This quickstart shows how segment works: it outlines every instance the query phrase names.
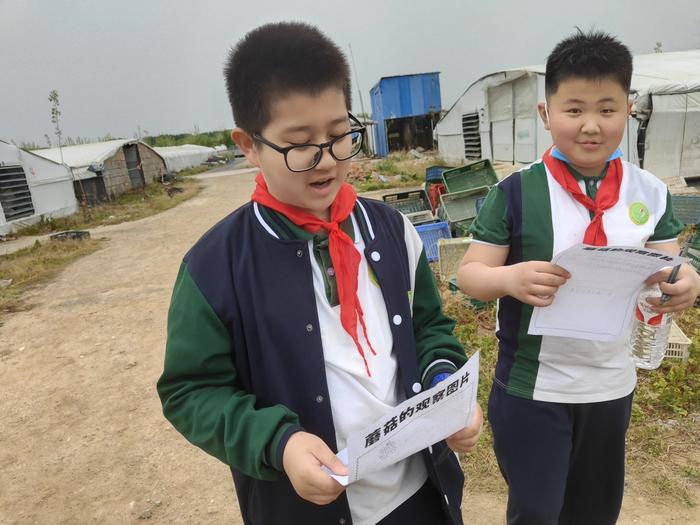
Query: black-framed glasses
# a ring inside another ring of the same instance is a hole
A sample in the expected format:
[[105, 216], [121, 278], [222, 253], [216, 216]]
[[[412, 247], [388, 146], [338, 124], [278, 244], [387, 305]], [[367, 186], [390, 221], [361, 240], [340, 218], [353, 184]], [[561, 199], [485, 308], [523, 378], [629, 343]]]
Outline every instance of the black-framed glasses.
[[361, 149], [366, 131], [366, 127], [362, 125], [356, 117], [348, 113], [352, 126], [351, 130], [322, 144], [306, 144], [281, 147], [265, 139], [257, 133], [253, 133], [253, 139], [266, 145], [284, 155], [285, 163], [288, 169], [293, 172], [304, 172], [312, 169], [319, 164], [323, 155], [323, 149], [328, 148], [330, 155], [337, 161], [347, 160], [358, 154]]

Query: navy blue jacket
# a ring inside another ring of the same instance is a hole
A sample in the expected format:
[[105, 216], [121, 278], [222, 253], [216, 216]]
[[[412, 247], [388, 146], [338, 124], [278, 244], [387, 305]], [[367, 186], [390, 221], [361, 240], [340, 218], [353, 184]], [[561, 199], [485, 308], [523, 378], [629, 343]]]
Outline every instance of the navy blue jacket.
[[[337, 450], [312, 278], [312, 268], [306, 241], [276, 239], [258, 218], [253, 203], [248, 203], [217, 224], [185, 255], [184, 266], [199, 290], [227, 332], [237, 391], [255, 395], [251, 402], [256, 409], [292, 411], [305, 431], [318, 435], [332, 450]], [[407, 292], [411, 289], [411, 278], [404, 235], [404, 221], [396, 211], [376, 201], [358, 199], [362, 206], [356, 206], [356, 217], [362, 219], [366, 258], [379, 281], [390, 320], [397, 315], [408, 321], [391, 327], [399, 371], [398, 380], [407, 398], [412, 397], [421, 381], [418, 364], [411, 306]], [[256, 525], [342, 523], [352, 523], [345, 493], [330, 505], [318, 506], [301, 499], [283, 473], [267, 481], [245, 474], [234, 465], [232, 471], [244, 522]], [[188, 314], [179, 315], [171, 309], [169, 324], [169, 358], [166, 353], [166, 369], [158, 385], [166, 415], [186, 437], [206, 450], [208, 438], [198, 440], [191, 435], [196, 431], [190, 421], [177, 422], [179, 408], [186, 403], [184, 379], [191, 371], [168, 366], [168, 360], [177, 361], [178, 348], [170, 349], [170, 339], [183, 338], [177, 328], [188, 323]], [[464, 477], [457, 458], [442, 442], [422, 452], [430, 479], [444, 499], [444, 507], [454, 523], [462, 523], [460, 507]], [[288, 423], [278, 441], [279, 445], [265, 461], [279, 469], [283, 447], [290, 435], [299, 428], [296, 421], [287, 419]], [[208, 363], [200, 363], [197, 375], [216, 368], [213, 357]], [[466, 359], [462, 353], [452, 360], [458, 368]], [[176, 284], [173, 302], [179, 292]], [[271, 436], [263, 435], [259, 439], [269, 440]]]

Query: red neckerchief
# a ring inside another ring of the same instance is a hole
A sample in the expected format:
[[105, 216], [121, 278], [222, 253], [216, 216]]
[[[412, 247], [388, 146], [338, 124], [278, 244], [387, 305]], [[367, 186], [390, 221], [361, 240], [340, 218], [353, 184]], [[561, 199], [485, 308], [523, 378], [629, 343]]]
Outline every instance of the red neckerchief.
[[597, 192], [595, 201], [581, 191], [578, 183], [567, 167], [565, 162], [551, 156], [551, 147], [543, 156], [544, 163], [554, 178], [573, 198], [587, 209], [594, 212], [594, 216], [586, 230], [583, 242], [588, 245], [599, 246], [607, 246], [607, 237], [604, 230], [603, 219], [604, 212], [618, 202], [623, 170], [620, 158], [610, 161], [607, 173]]
[[252, 200], [283, 214], [296, 225], [314, 234], [322, 229], [328, 231], [330, 256], [335, 271], [340, 307], [341, 324], [353, 340], [363, 360], [367, 374], [371, 375], [365, 355], [357, 335], [357, 322], [359, 318], [365, 338], [373, 355], [376, 355], [368, 337], [361, 306], [357, 295], [358, 279], [358, 272], [361, 256], [350, 237], [340, 228], [340, 224], [348, 218], [354, 208], [357, 196], [353, 188], [347, 183], [343, 183], [330, 208], [330, 221], [328, 222], [298, 208], [281, 202], [270, 194], [261, 172], [256, 175], [256, 187], [252, 196]]

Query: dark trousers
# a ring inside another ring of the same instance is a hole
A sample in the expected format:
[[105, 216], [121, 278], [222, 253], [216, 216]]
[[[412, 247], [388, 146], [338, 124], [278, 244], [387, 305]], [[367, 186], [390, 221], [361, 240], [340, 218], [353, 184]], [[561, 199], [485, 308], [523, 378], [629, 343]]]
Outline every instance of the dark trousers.
[[612, 401], [578, 404], [555, 403], [529, 400], [510, 395], [494, 383], [488, 403], [488, 417], [494, 435], [494, 448], [501, 471], [508, 485], [507, 524], [512, 525], [614, 525], [621, 509], [624, 484], [625, 437], [629, 422], [633, 394]]
[[435, 488], [431, 481], [427, 480], [425, 484], [412, 496], [379, 522], [377, 525], [446, 525], [449, 523], [442, 505], [440, 493]]

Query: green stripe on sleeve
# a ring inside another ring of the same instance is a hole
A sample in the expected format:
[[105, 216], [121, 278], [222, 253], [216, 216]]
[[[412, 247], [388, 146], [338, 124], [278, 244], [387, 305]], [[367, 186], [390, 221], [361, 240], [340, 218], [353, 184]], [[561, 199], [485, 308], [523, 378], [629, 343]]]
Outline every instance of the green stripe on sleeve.
[[156, 386], [163, 406], [164, 415], [187, 440], [218, 459], [248, 475], [259, 479], [274, 480], [280, 473], [269, 465], [279, 466], [275, 457], [267, 457], [266, 448], [274, 449], [291, 425], [299, 425], [298, 416], [281, 405], [256, 409], [256, 397], [235, 387], [236, 373], [232, 356], [232, 342], [227, 330], [190, 275], [186, 265], [182, 263], [176, 282], [169, 311], [164, 370]]
[[[453, 334], [455, 323], [442, 312], [442, 305], [433, 274], [423, 249], [419, 259], [415, 274], [415, 287], [413, 301], [413, 327], [417, 353], [419, 374], [422, 375], [437, 360], [448, 360], [458, 369], [467, 361], [466, 356], [462, 347]], [[429, 384], [435, 374], [448, 370], [435, 366], [429, 377], [425, 378]]]
[[674, 217], [671, 196], [667, 189], [666, 206], [664, 213], [657, 223], [653, 235], [647, 240], [652, 242], [657, 241], [661, 241], [675, 239], [684, 228], [684, 224]]

